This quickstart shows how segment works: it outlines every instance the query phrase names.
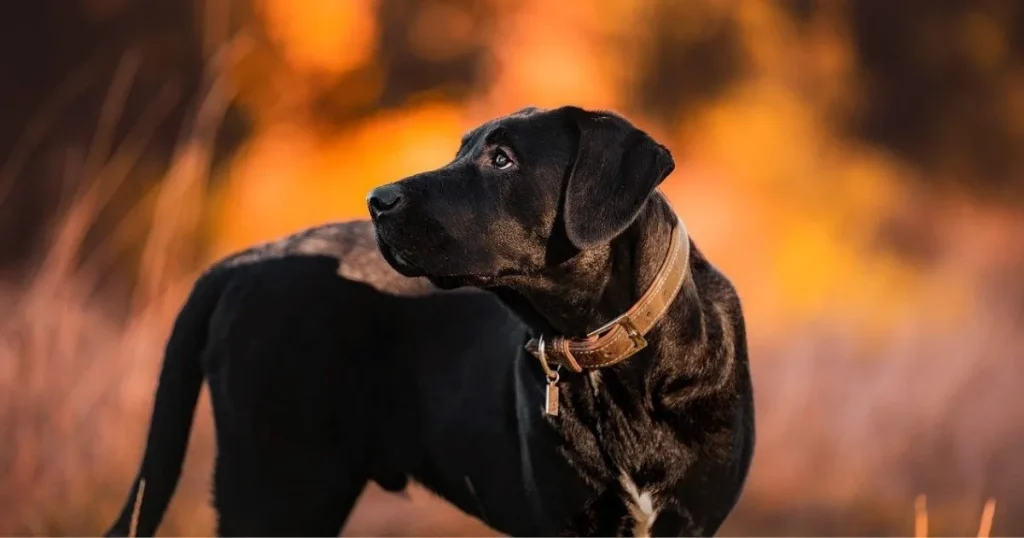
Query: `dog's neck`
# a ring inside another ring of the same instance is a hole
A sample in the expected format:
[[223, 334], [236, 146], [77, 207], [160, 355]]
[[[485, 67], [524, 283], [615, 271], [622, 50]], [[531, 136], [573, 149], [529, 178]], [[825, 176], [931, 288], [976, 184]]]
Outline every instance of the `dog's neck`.
[[508, 305], [535, 333], [573, 337], [582, 337], [630, 309], [651, 285], [664, 261], [678, 218], [660, 195], [654, 195], [631, 226], [607, 245], [581, 252], [568, 261], [553, 269], [542, 279], [530, 278], [515, 282], [512, 289], [498, 292]]

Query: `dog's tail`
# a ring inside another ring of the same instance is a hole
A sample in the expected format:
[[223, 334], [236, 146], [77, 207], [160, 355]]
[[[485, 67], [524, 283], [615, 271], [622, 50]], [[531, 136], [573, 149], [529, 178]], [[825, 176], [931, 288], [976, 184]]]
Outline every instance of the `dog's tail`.
[[198, 279], [177, 317], [166, 347], [142, 462], [139, 471], [120, 515], [107, 532], [105, 536], [152, 536], [156, 531], [177, 485], [190, 435], [196, 405], [203, 381], [201, 356], [206, 344], [209, 321], [217, 306], [230, 271], [216, 268]]

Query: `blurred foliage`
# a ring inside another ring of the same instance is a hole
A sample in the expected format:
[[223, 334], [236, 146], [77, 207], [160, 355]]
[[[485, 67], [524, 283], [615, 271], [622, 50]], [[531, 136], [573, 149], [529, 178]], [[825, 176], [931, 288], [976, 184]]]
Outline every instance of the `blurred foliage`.
[[[1024, 174], [1019, 148], [1024, 146], [1023, 8], [1019, 2], [908, 2], [608, 1], [600, 3], [487, 0], [307, 0], [222, 0], [211, 2], [176, 0], [43, 0], [19, 3], [2, 48], [10, 81], [0, 91], [13, 116], [0, 129], [0, 147], [14, 148], [1, 180], [11, 201], [1, 220], [3, 265], [19, 267], [61, 201], [57, 193], [77, 176], [67, 173], [102, 151], [93, 136], [106, 120], [113, 123], [112, 144], [166, 100], [153, 134], [141, 141], [147, 156], [129, 174], [90, 237], [102, 242], [146, 191], [172, 152], [217, 44], [238, 31], [252, 35], [254, 46], [231, 70], [239, 94], [215, 148], [210, 242], [213, 256], [322, 220], [363, 216], [362, 194], [372, 186], [445, 162], [459, 133], [481, 120], [528, 105], [553, 106], [569, 103], [620, 110], [670, 143], [681, 169], [665, 187], [713, 234], [749, 237], [749, 252], [723, 253], [725, 266], [755, 263], [765, 270], [763, 278], [737, 276], [746, 289], [765, 290], [752, 307], [796, 309], [812, 315], [837, 298], [873, 319], [902, 315], [878, 310], [879, 303], [914, 291], [907, 283], [917, 264], [933, 264], [939, 237], [900, 216], [944, 196], [993, 197], [1001, 203], [1018, 203]], [[119, 115], [100, 120], [113, 71], [127, 52], [138, 63]], [[701, 214], [685, 189], [726, 200], [715, 217]], [[46, 108], [56, 109], [36, 140], [32, 132]]]

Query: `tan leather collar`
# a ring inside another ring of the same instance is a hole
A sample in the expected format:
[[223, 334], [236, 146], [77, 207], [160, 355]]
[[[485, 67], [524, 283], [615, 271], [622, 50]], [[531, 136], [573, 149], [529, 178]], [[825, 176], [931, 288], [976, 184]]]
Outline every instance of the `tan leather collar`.
[[676, 226], [664, 261], [651, 285], [636, 303], [626, 312], [592, 332], [584, 338], [566, 338], [558, 335], [549, 341], [544, 341], [543, 336], [532, 339], [526, 344], [526, 350], [539, 359], [548, 377], [558, 379], [551, 365], [562, 365], [575, 372], [580, 372], [584, 369], [605, 367], [624, 361], [647, 346], [645, 336], [663, 316], [681, 289], [688, 273], [690, 244], [685, 227], [680, 219]]

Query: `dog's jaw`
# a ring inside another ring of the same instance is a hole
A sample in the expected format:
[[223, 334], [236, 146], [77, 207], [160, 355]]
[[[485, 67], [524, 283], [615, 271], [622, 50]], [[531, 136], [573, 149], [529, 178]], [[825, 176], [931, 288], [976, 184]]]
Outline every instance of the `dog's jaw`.
[[375, 233], [379, 251], [386, 262], [397, 272], [403, 276], [410, 278], [416, 278], [426, 276], [423, 272], [410, 263], [390, 246], [381, 236], [379, 232]]

